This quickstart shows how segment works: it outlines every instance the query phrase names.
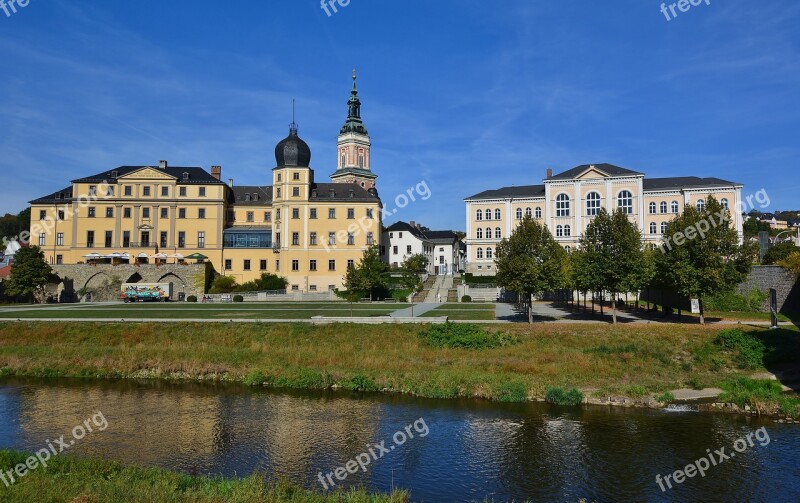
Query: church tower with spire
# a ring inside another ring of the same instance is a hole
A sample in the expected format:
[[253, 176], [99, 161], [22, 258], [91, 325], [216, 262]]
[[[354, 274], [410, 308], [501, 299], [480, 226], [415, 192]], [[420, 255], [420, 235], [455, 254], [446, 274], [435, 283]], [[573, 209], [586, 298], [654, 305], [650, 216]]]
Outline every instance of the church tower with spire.
[[367, 190], [375, 187], [376, 175], [371, 171], [370, 158], [370, 151], [371, 143], [370, 138], [361, 118], [361, 102], [358, 95], [356, 80], [356, 71], [353, 69], [353, 84], [350, 97], [348, 101], [348, 115], [345, 123], [340, 131], [337, 144], [338, 159], [336, 172], [331, 175], [331, 180], [335, 183], [356, 183]]

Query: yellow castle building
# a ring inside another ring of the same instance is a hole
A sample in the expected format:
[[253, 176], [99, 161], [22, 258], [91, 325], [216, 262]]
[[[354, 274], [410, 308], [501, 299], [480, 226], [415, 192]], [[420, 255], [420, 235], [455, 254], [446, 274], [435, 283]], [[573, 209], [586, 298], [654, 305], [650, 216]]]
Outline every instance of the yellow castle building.
[[236, 186], [222, 181], [222, 167], [213, 165], [209, 171], [199, 167], [173, 167], [166, 160], [151, 166], [122, 166], [73, 181], [70, 186], [31, 202], [31, 243], [40, 246], [50, 264], [77, 264], [94, 259], [141, 263], [176, 260], [196, 254], [205, 256], [219, 273], [232, 276], [240, 283], [252, 280], [267, 272], [286, 277], [291, 291], [320, 292], [341, 287], [348, 264], [357, 263], [366, 247], [379, 243], [382, 204], [375, 186], [376, 175], [371, 170], [370, 156], [371, 140], [361, 118], [361, 106], [354, 73], [347, 118], [340, 132], [337, 145], [338, 163], [329, 183], [318, 183], [311, 167], [311, 149], [298, 135], [297, 124], [291, 123], [289, 135], [275, 147], [276, 167], [272, 168], [270, 184], [257, 186]]

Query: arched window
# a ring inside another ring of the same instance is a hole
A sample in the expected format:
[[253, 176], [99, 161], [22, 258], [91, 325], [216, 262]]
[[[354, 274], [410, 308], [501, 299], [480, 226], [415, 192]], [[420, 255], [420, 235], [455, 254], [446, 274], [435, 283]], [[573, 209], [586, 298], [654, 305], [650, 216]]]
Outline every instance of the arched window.
[[656, 214], [657, 210], [657, 206], [655, 202], [650, 202], [649, 205], [649, 214]]
[[483, 219], [483, 214], [482, 210], [478, 209], [476, 213], [476, 220], [478, 221], [482, 221]]
[[568, 245], [565, 246], [565, 250], [567, 253], [571, 253], [571, 251], [572, 251], [570, 246]]
[[491, 220], [492, 218], [492, 213], [490, 209], [486, 209], [485, 212], [485, 220]]
[[486, 258], [488, 259], [492, 259], [492, 255], [493, 253], [492, 248], [487, 248], [486, 251]]
[[666, 201], [662, 201], [660, 204], [660, 213], [662, 214], [666, 214], [668, 208], [667, 203]]
[[341, 165], [343, 168], [346, 164], [346, 156], [347, 155], [343, 154], [341, 156]]
[[655, 222], [651, 222], [649, 226], [650, 232], [650, 234], [656, 234], [657, 232], [657, 225]]
[[477, 248], [476, 254], [476, 258], [479, 259], [483, 259], [483, 249], [481, 248]]
[[720, 201], [721, 205], [725, 210], [729, 210], [729, 200], [726, 198], [722, 198]]
[[525, 215], [526, 217], [530, 217], [532, 216], [532, 212], [530, 207], [527, 207], [525, 211]]
[[501, 227], [496, 227], [495, 230], [495, 239], [501, 239], [502, 237]]
[[501, 220], [501, 210], [499, 209], [495, 209], [494, 215], [494, 219], [497, 220]]
[[563, 237], [563, 226], [561, 225], [557, 225], [556, 228], [556, 237]]
[[705, 207], [705, 201], [701, 199], [696, 202], [696, 207], [698, 211], [703, 211]]
[[521, 208], [517, 208], [516, 211], [516, 218], [517, 220], [521, 220], [523, 217], [523, 212]]
[[564, 225], [564, 236], [566, 237], [570, 237], [571, 235], [571, 229], [570, 225]]
[[671, 204], [671, 211], [674, 215], [675, 214], [679, 213], [679, 204], [677, 201], [673, 201]]
[[667, 226], [668, 226], [667, 222], [662, 222], [661, 225], [661, 234], [665, 234], [667, 231]]
[[601, 207], [601, 197], [599, 193], [595, 192], [590, 192], [592, 193], [587, 194], [586, 201], [586, 212], [587, 216], [595, 216], [598, 214]]
[[559, 194], [556, 198], [556, 217], [566, 217], [570, 216], [570, 200], [568, 194]]
[[617, 200], [617, 207], [622, 210], [623, 213], [628, 214], [633, 214], [633, 196], [631, 192], [626, 190], [622, 190], [618, 195]]
[[476, 238], [478, 239], [482, 239], [483, 237], [483, 229], [479, 227], [478, 227], [476, 231]]
[[541, 219], [542, 217], [542, 212], [541, 207], [537, 207], [535, 211], [535, 218], [537, 219]]

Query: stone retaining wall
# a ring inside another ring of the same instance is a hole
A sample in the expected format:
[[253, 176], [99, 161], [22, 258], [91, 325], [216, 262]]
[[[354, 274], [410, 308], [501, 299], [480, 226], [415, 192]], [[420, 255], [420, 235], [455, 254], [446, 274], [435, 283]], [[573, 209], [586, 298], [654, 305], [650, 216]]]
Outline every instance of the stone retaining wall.
[[84, 289], [94, 292], [93, 301], [109, 301], [118, 299], [119, 292], [116, 287], [108, 286], [123, 283], [173, 283], [173, 300], [177, 300], [181, 292], [187, 297], [191, 295], [201, 297], [204, 293], [206, 269], [207, 264], [190, 264], [186, 265], [172, 264], [157, 265], [151, 264], [132, 265], [128, 264], [119, 265], [101, 264], [95, 265], [85, 264], [75, 265], [52, 265], [53, 271], [62, 281], [57, 285], [52, 285], [52, 292], [60, 302], [75, 302], [79, 300], [78, 292]]

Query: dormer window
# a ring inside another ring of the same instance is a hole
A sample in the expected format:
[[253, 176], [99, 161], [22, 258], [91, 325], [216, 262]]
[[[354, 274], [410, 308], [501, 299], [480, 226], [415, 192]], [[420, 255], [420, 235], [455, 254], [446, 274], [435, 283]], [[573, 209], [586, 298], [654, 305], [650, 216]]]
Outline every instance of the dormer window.
[[351, 199], [354, 198], [354, 191], [355, 190], [351, 189], [349, 191], [349, 196]]
[[329, 194], [331, 198], [335, 197], [335, 191], [334, 189], [330, 189]]
[[114, 178], [118, 178], [118, 170], [117, 172], [116, 170], [111, 172], [111, 177]]
[[250, 201], [251, 199], [251, 195], [250, 193], [246, 193], [245, 196], [245, 201]]
[[255, 192], [252, 196], [252, 197], [254, 201], [258, 201], [259, 199], [259, 195], [256, 193]]
[[190, 176], [191, 175], [187, 172], [184, 172], [182, 175], [184, 181], [189, 180]]

